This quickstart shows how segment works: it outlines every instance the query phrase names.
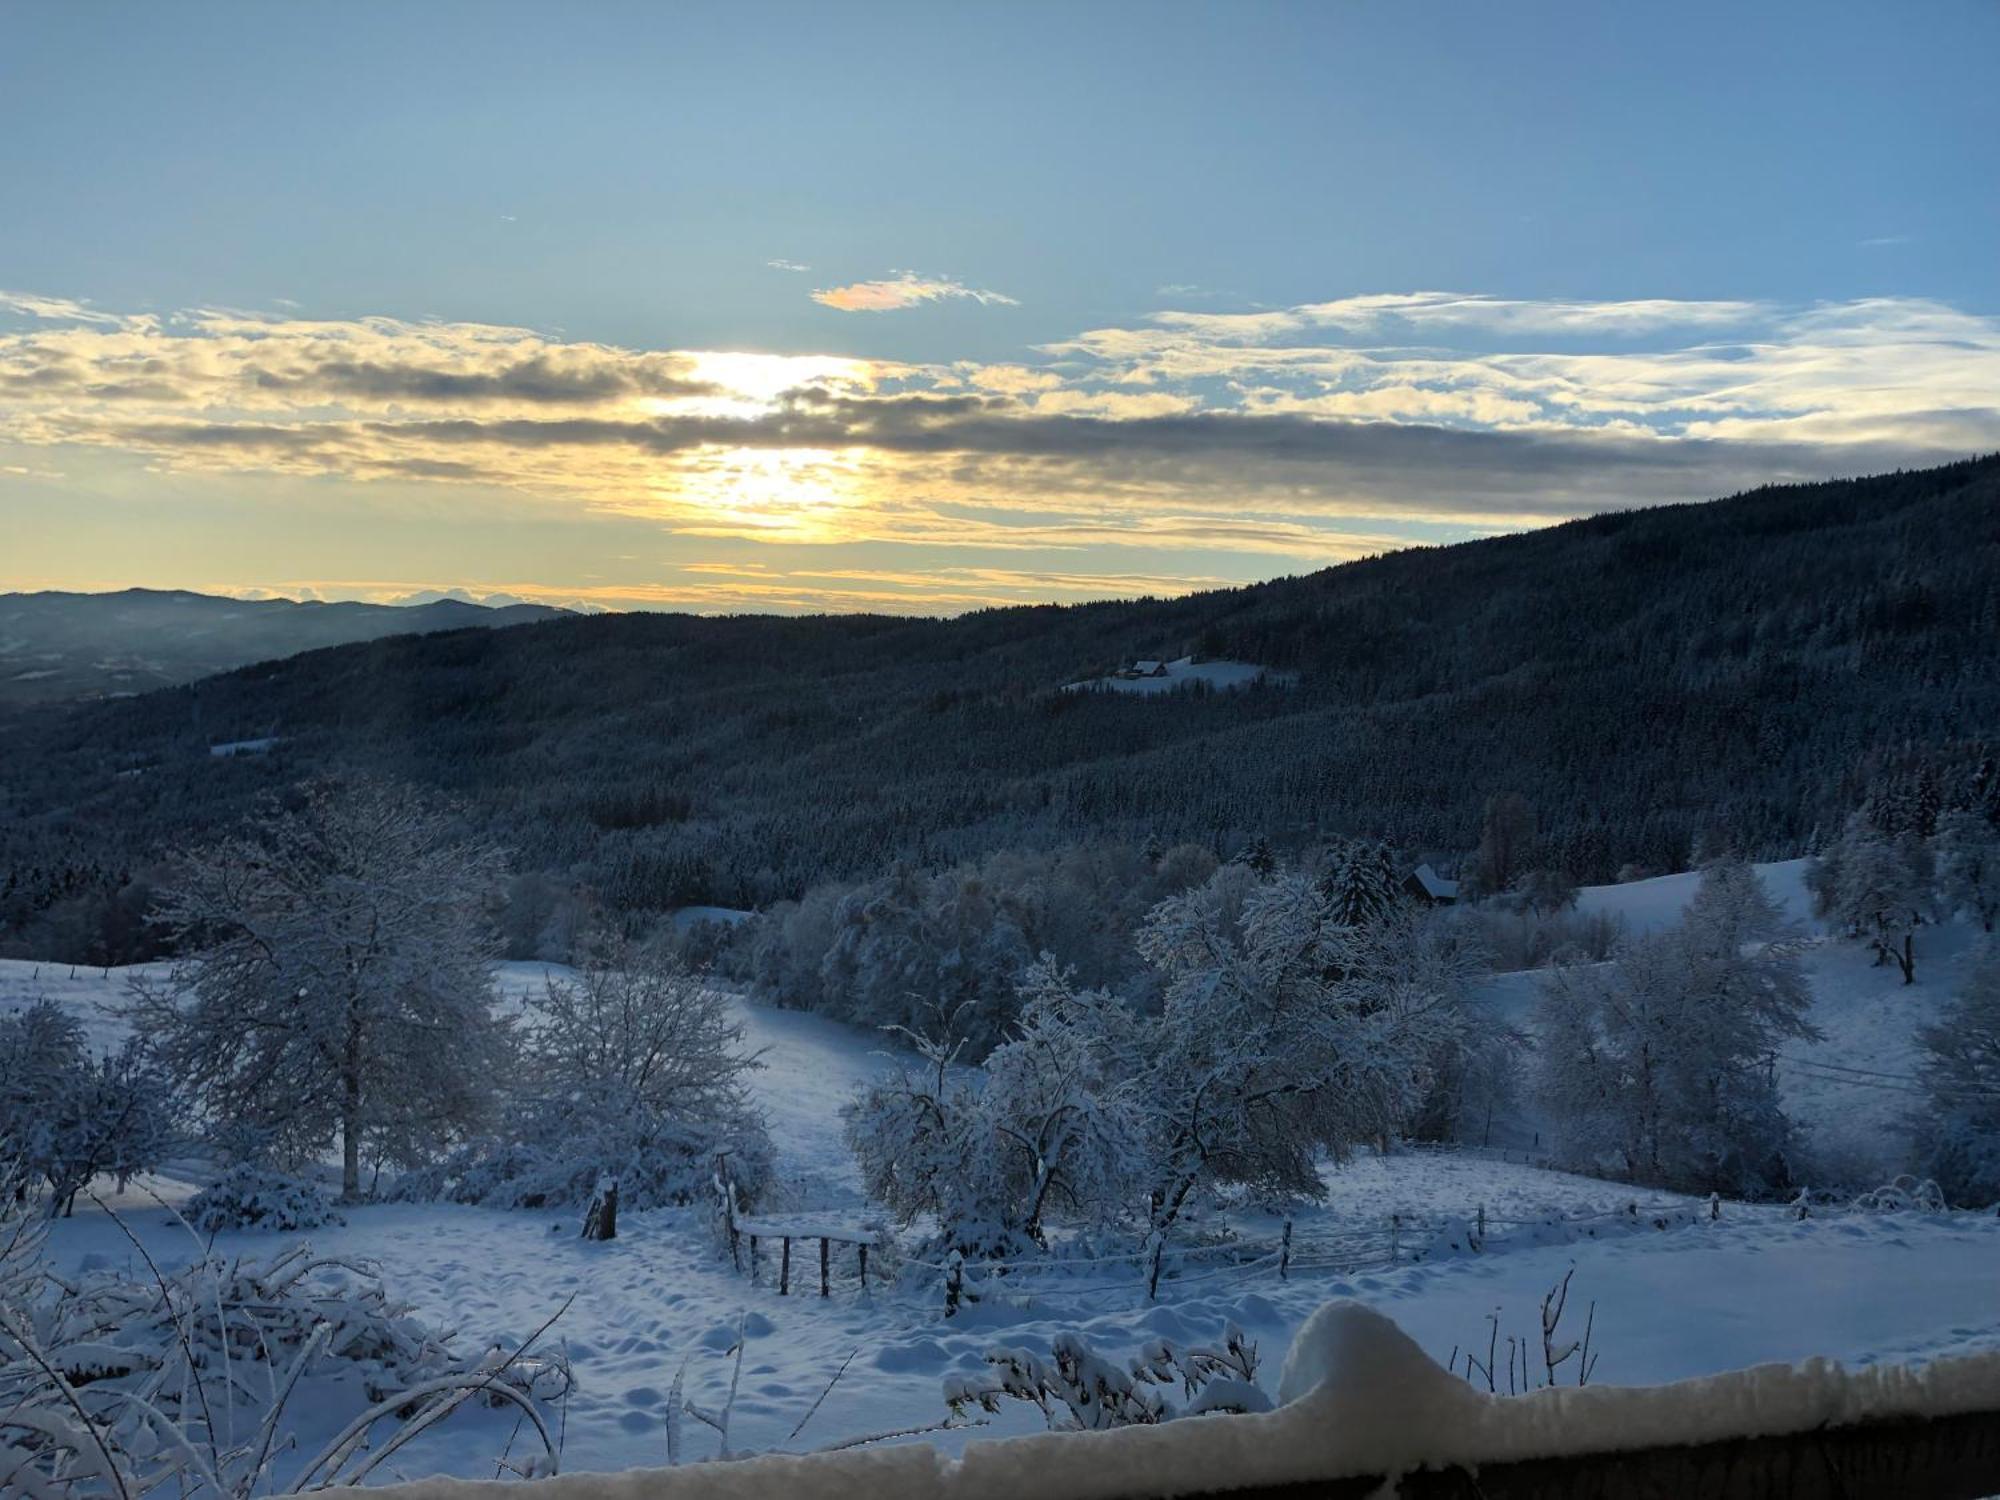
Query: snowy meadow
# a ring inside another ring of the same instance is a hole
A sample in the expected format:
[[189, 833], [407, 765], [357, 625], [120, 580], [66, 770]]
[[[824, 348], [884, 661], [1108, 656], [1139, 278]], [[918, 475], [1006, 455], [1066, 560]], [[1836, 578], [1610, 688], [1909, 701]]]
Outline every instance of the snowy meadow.
[[[1350, 1297], [1386, 1314], [1455, 1377], [1504, 1397], [1552, 1384], [1645, 1385], [1824, 1355], [1862, 1368], [2000, 1347], [2000, 1220], [1989, 1205], [1994, 1089], [1978, 1025], [1993, 996], [1971, 832], [1885, 842], [1863, 816], [1818, 858], [1683, 874], [1427, 909], [1405, 899], [1381, 850], [1347, 845], [1315, 868], [1262, 855], [1189, 873], [1135, 928], [1148, 984], [1123, 998], [1050, 963], [1028, 964], [1000, 1013], [989, 990], [865, 1026], [775, 1005], [754, 977], [692, 976], [679, 953], [608, 942], [579, 963], [478, 960], [445, 832], [398, 804], [322, 813], [358, 870], [397, 838], [394, 878], [356, 880], [329, 906], [323, 847], [293, 827], [270, 859], [244, 845], [183, 897], [183, 919], [229, 934], [196, 959], [118, 970], [0, 962], [17, 1173], [5, 1296], [12, 1389], [54, 1415], [8, 1461], [50, 1495], [136, 1477], [247, 1494], [341, 1480], [619, 1470], [913, 1441], [956, 1452], [975, 1439], [1268, 1409], [1296, 1332], [1322, 1303]], [[284, 984], [358, 984], [379, 954], [402, 1008], [364, 1013], [388, 1043], [341, 1052], [355, 1025], [303, 1037], [264, 970], [268, 950], [314, 946]], [[875, 904], [847, 961], [878, 964], [895, 914]], [[707, 921], [704, 942], [771, 943], [771, 924]], [[412, 925], [404, 952], [380, 938], [384, 910]], [[123, 1447], [94, 1456], [80, 1414]], [[244, 869], [270, 883], [233, 912]], [[52, 1078], [81, 1090], [59, 1122]]]

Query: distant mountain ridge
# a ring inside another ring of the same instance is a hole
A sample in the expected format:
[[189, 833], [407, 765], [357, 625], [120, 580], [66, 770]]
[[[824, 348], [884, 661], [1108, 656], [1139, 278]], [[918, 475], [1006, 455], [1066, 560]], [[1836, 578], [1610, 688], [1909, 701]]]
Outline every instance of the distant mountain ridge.
[[492, 607], [451, 598], [410, 605], [233, 598], [187, 591], [132, 588], [108, 593], [46, 592], [0, 593], [0, 706], [19, 706], [131, 695], [318, 648], [351, 644], [395, 634], [421, 634], [472, 627], [495, 628], [555, 619], [571, 612], [531, 603]]
[[[408, 780], [452, 799], [514, 853], [520, 871], [627, 912], [761, 907], [827, 881], [1080, 841], [1202, 842], [1226, 857], [1259, 837], [1293, 850], [1337, 834], [1374, 834], [1441, 869], [1476, 845], [1487, 800], [1519, 793], [1536, 822], [1521, 863], [1602, 884], [1627, 865], [1678, 871], [1720, 847], [1765, 859], [1792, 857], [1838, 825], [1887, 758], [1934, 756], [1947, 782], [2000, 757], [2000, 455], [1924, 471], [1762, 489], [1714, 502], [1615, 512], [1518, 535], [1400, 552], [1250, 587], [1172, 598], [980, 611], [950, 619], [617, 614], [363, 642], [267, 662], [169, 690], [0, 721], [0, 949], [53, 953], [58, 915], [85, 930], [120, 877], [239, 820], [263, 796], [317, 775], [359, 772]], [[1274, 683], [1157, 695], [1062, 690], [1140, 660], [1189, 656], [1274, 668]], [[268, 753], [215, 756], [214, 745], [268, 741]]]

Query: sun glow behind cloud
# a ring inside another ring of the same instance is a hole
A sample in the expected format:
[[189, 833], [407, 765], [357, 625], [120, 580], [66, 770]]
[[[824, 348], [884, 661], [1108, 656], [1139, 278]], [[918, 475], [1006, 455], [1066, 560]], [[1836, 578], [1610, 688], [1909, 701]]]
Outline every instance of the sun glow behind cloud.
[[[1096, 597], [1086, 579], [1145, 579], [1151, 593], [1322, 564], [1373, 550], [1531, 526], [1617, 505], [1705, 497], [1768, 479], [1821, 477], [2000, 448], [2000, 321], [1913, 298], [1792, 307], [1733, 301], [1534, 302], [1440, 293], [1381, 295], [1245, 312], [1166, 310], [1136, 323], [1092, 329], [1004, 362], [903, 363], [837, 355], [630, 349], [498, 325], [274, 316], [205, 308], [166, 316], [117, 313], [66, 298], [0, 293], [0, 484], [58, 484], [73, 455], [117, 455], [175, 477], [272, 475], [351, 493], [461, 493], [475, 512], [535, 514], [582, 529], [595, 517], [643, 521], [681, 547], [870, 548], [870, 567], [721, 575], [678, 564], [672, 582], [543, 584], [570, 597], [728, 607], [962, 608], [1029, 597]], [[1104, 565], [1118, 554], [1144, 559], [1141, 570]]]

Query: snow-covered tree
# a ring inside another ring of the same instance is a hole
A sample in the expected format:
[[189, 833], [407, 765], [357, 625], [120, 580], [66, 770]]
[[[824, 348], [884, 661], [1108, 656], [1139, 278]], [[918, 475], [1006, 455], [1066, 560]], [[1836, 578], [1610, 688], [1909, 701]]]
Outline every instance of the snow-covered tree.
[[1876, 953], [1878, 965], [1893, 962], [1900, 968], [1906, 985], [1914, 982], [1914, 932], [1932, 913], [1935, 876], [1930, 847], [1914, 832], [1887, 833], [1877, 826], [1865, 811], [1851, 815], [1840, 839], [1817, 860], [1807, 876], [1819, 911], [1849, 935], [1867, 941]]
[[51, 1209], [70, 1210], [77, 1194], [99, 1175], [112, 1175], [121, 1187], [133, 1176], [156, 1166], [167, 1156], [174, 1139], [173, 1092], [169, 1082], [141, 1044], [130, 1039], [117, 1051], [101, 1058], [91, 1056], [81, 1024], [45, 998], [0, 1020], [0, 1179], [37, 1180], [47, 1187]]
[[519, 1037], [519, 1078], [501, 1093], [504, 1129], [476, 1137], [398, 1184], [398, 1195], [519, 1206], [575, 1205], [586, 1201], [601, 1177], [615, 1179], [624, 1207], [646, 1208], [695, 1200], [718, 1171], [728, 1176], [748, 1203], [768, 1184], [772, 1151], [765, 1126], [748, 1093], [747, 1076], [759, 1066], [727, 994], [684, 970], [667, 950], [613, 941], [590, 946], [574, 978], [550, 978], [540, 993], [529, 995]]
[[161, 913], [192, 957], [177, 964], [167, 982], [136, 987], [133, 1017], [214, 1124], [247, 1123], [265, 1131], [279, 1160], [296, 1163], [340, 1141], [343, 1196], [359, 1195], [362, 1157], [413, 1167], [482, 1119], [507, 1059], [505, 1026], [493, 1013], [489, 911], [503, 864], [494, 846], [458, 837], [451, 819], [412, 790], [385, 783], [313, 786], [248, 830], [183, 860]]
[[1958, 994], [1935, 1023], [1919, 1032], [1925, 1055], [1921, 1070], [1928, 1105], [1919, 1123], [1918, 1135], [1926, 1170], [1954, 1202], [1982, 1206], [2000, 1198], [2000, 949], [1989, 942]]
[[1077, 991], [1048, 959], [1030, 968], [1022, 987], [1023, 1005], [1016, 1032], [976, 1071], [957, 1064], [958, 1047], [947, 1036], [912, 1034], [921, 1061], [868, 1088], [847, 1110], [848, 1136], [871, 1194], [907, 1221], [923, 1214], [936, 1218], [944, 1245], [968, 1255], [1005, 1255], [1044, 1241], [1045, 1223], [1059, 1216], [1071, 1221], [1105, 1222], [1130, 1203], [1144, 1179], [1142, 1128], [1145, 1119], [1132, 1092], [1138, 1052], [1133, 1040], [1146, 1024], [1104, 992]]
[[1948, 912], [1963, 913], [1990, 933], [2000, 917], [2000, 830], [1982, 811], [1959, 809], [1941, 816], [1934, 842], [1940, 902]]
[[1489, 798], [1484, 807], [1479, 846], [1468, 875], [1472, 885], [1480, 894], [1495, 894], [1509, 890], [1532, 861], [1537, 834], [1537, 823], [1533, 806], [1519, 792], [1509, 792]]
[[1238, 917], [1220, 871], [1209, 883], [1160, 904], [1140, 938], [1141, 952], [1164, 977], [1164, 1009], [1152, 1035], [1139, 1090], [1150, 1114], [1152, 1229], [1161, 1234], [1173, 1225], [1193, 1192], [1209, 1184], [1236, 1183], [1274, 1194], [1320, 1195], [1318, 1158], [1397, 1133], [1410, 1121], [1430, 1087], [1440, 1048], [1457, 1030], [1462, 995], [1455, 956], [1420, 942], [1415, 917], [1407, 912], [1359, 930], [1339, 922], [1315, 880], [1290, 872], [1257, 884], [1243, 896]]
[[907, 1223], [925, 1215], [936, 1220], [941, 1247], [974, 1257], [1014, 1256], [1033, 1243], [1022, 1226], [1021, 1205], [1008, 1190], [993, 1141], [979, 1076], [959, 1061], [963, 1046], [949, 1035], [949, 1017], [941, 1017], [934, 1030], [905, 1032], [916, 1056], [868, 1087], [844, 1109], [847, 1142], [854, 1152], [867, 1194]]
[[1726, 872], [1706, 878], [1709, 894], [1679, 927], [1632, 941], [1607, 965], [1563, 965], [1550, 976], [1539, 1004], [1538, 1094], [1557, 1129], [1559, 1150], [1580, 1165], [1614, 1165], [1633, 1179], [1736, 1194], [1775, 1190], [1788, 1181], [1791, 1128], [1779, 1105], [1774, 1075], [1775, 1051], [1785, 1040], [1815, 1035], [1806, 1017], [1808, 996], [1794, 958], [1780, 945], [1752, 943], [1738, 914], [1755, 906], [1736, 875]]
[[1320, 879], [1333, 919], [1346, 927], [1365, 928], [1387, 917], [1404, 899], [1393, 859], [1386, 845], [1378, 841], [1351, 841], [1336, 846], [1326, 857]]
[[1766, 942], [1776, 939], [1784, 929], [1784, 917], [1755, 868], [1738, 856], [1723, 856], [1705, 867], [1685, 919], [1726, 951], [1733, 951], [1750, 942]]

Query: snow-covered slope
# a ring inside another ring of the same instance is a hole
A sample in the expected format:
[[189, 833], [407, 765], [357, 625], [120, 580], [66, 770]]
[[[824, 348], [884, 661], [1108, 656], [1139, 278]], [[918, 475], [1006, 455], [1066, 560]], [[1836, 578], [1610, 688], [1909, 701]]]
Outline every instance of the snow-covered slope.
[[[1637, 936], [1677, 924], [1701, 881], [1699, 872], [1688, 872], [1614, 885], [1583, 887], [1578, 894], [1577, 910], [1584, 915], [1609, 914], [1621, 920], [1630, 934]], [[1816, 930], [1804, 876], [1810, 860], [1797, 859], [1754, 866], [1786, 918], [1805, 930]]]
[[[999, 1289], [947, 1321], [936, 1276], [915, 1265], [861, 1293], [851, 1261], [836, 1259], [834, 1295], [779, 1296], [768, 1274], [756, 1284], [733, 1272], [699, 1208], [626, 1214], [615, 1242], [580, 1242], [573, 1213], [510, 1212], [445, 1205], [368, 1205], [310, 1236], [319, 1250], [377, 1261], [392, 1292], [473, 1346], [519, 1339], [575, 1294], [555, 1332], [566, 1340], [580, 1383], [566, 1414], [566, 1469], [606, 1470], [665, 1463], [667, 1396], [684, 1365], [688, 1395], [715, 1408], [728, 1390], [738, 1327], [748, 1338], [731, 1440], [737, 1448], [803, 1447], [941, 1420], [941, 1377], [975, 1370], [996, 1341], [1045, 1350], [1055, 1333], [1074, 1328], [1121, 1362], [1148, 1340], [1211, 1341], [1234, 1321], [1261, 1344], [1268, 1389], [1297, 1328], [1327, 1298], [1351, 1296], [1392, 1314], [1435, 1359], [1484, 1340], [1496, 1309], [1505, 1333], [1531, 1330], [1541, 1296], [1574, 1264], [1577, 1307], [1594, 1301], [1600, 1383], [1649, 1383], [1821, 1353], [1864, 1363], [2000, 1345], [2000, 1220], [1972, 1215], [1789, 1219], [1781, 1209], [1727, 1206], [1719, 1223], [1678, 1218], [1663, 1232], [1621, 1211], [1632, 1190], [1476, 1152], [1407, 1151], [1328, 1167], [1326, 1205], [1296, 1215], [1293, 1271], [1215, 1261], [1172, 1269], [1154, 1304], [1133, 1261], [1088, 1263]], [[786, 1177], [808, 1180], [816, 1208], [857, 1200], [839, 1136], [838, 1104], [889, 1063], [877, 1038], [818, 1018], [745, 1005], [740, 1013], [766, 1064], [754, 1084], [769, 1113]], [[0, 964], [0, 1003], [41, 990], [74, 1007], [109, 1041], [123, 973]], [[490, 1475], [506, 1422], [484, 1412], [448, 1422], [400, 1464], [402, 1474]], [[1890, 1023], [1888, 983], [1857, 950], [1830, 945], [1814, 950], [1815, 974], [1857, 1026]], [[119, 1227], [88, 1208], [54, 1228], [61, 1265], [137, 1259]], [[155, 1257], [169, 1266], [193, 1253], [191, 1240], [157, 1205], [129, 1198], [120, 1213]], [[1496, 1232], [1482, 1254], [1431, 1245], [1439, 1220], [1475, 1221], [1483, 1208]], [[1607, 1232], [1593, 1239], [1502, 1225], [1587, 1214]], [[238, 1230], [218, 1237], [223, 1253], [269, 1254], [274, 1238]], [[544, 980], [544, 965], [506, 965], [500, 980], [513, 997]], [[1243, 1211], [1232, 1222], [1253, 1243], [1277, 1233], [1276, 1220]], [[979, 1436], [1033, 1431], [1040, 1418], [1015, 1408]], [[848, 1357], [853, 1361], [799, 1438], [788, 1436]], [[711, 1457], [714, 1434], [689, 1423], [690, 1452]], [[924, 1437], [956, 1450], [963, 1431]], [[1410, 1254], [1429, 1245], [1439, 1253], [1413, 1265]]]
[[[1895, 967], [1878, 966], [1862, 945], [1830, 935], [1813, 915], [1804, 877], [1808, 860], [1795, 860], [1756, 866], [1772, 897], [1800, 937], [1800, 962], [1812, 997], [1811, 1020], [1822, 1034], [1818, 1041], [1788, 1043], [1777, 1064], [1786, 1108], [1805, 1132], [1809, 1152], [1803, 1168], [1822, 1182], [1861, 1183], [1884, 1180], [1907, 1169], [1909, 1116], [1920, 1100], [1915, 1074], [1919, 1052], [1917, 1035], [1962, 984], [1976, 947], [1976, 934], [1962, 922], [1922, 929], [1918, 937], [1916, 983], [1906, 986]], [[1699, 874], [1685, 873], [1611, 886], [1585, 887], [1579, 894], [1578, 911], [1615, 915], [1633, 936], [1658, 931], [1677, 923], [1698, 886]], [[1482, 998], [1508, 1023], [1529, 1031], [1544, 975], [1531, 971], [1497, 975], [1482, 988]], [[1543, 1123], [1525, 1107], [1515, 1118], [1497, 1122], [1494, 1144], [1532, 1150], [1544, 1140]]]
[[1253, 663], [1223, 660], [1196, 661], [1192, 656], [1161, 663], [1159, 673], [1136, 676], [1115, 675], [1068, 684], [1065, 691], [1105, 691], [1141, 695], [1166, 694], [1201, 684], [1218, 691], [1239, 689], [1260, 681], [1283, 683], [1292, 681], [1295, 674], [1274, 671]]

